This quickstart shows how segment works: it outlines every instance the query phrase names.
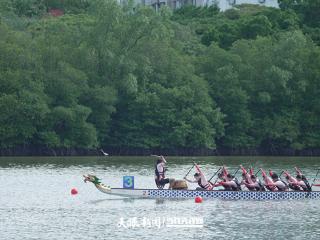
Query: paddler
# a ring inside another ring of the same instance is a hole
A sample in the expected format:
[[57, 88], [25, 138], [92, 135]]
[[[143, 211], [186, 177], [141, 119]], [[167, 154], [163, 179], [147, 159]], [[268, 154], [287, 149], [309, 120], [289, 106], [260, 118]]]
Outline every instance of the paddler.
[[[303, 175], [301, 176], [302, 175], [297, 175], [296, 177], [298, 184], [302, 191], [311, 191], [311, 186], [305, 183], [308, 182], [305, 177]], [[304, 181], [303, 176], [305, 179]]]
[[286, 183], [284, 181], [280, 180], [277, 174], [276, 173], [272, 173], [271, 179], [272, 177], [272, 182], [267, 185], [270, 187], [274, 187], [272, 191], [288, 191], [288, 187]]
[[251, 178], [254, 184], [255, 190], [258, 191], [265, 191], [265, 187], [264, 186], [258, 178], [253, 174], [252, 176], [251, 174]]
[[196, 164], [195, 163], [196, 171], [197, 171], [194, 175], [194, 180], [190, 180], [186, 178], [188, 177], [184, 177], [185, 180], [191, 183], [198, 183], [199, 187], [196, 188], [196, 190], [212, 190], [213, 188], [212, 184], [209, 182], [207, 180], [205, 176], [198, 165]]
[[311, 187], [309, 183], [306, 178], [298, 168], [296, 166], [296, 171], [297, 175], [296, 178], [292, 177], [289, 173], [288, 171], [284, 171], [285, 176], [286, 174], [286, 180], [287, 178], [289, 188], [290, 188], [295, 191], [311, 191]]
[[[298, 180], [298, 179], [291, 176], [288, 171], [284, 171], [285, 177], [288, 183], [288, 187], [293, 190], [296, 191], [302, 191], [302, 187], [300, 186], [301, 184]], [[301, 176], [299, 175], [296, 176], [301, 180]]]
[[225, 176], [224, 177], [221, 173], [219, 176], [219, 177], [224, 180], [215, 184], [214, 183], [214, 187], [221, 186], [223, 186], [225, 191], [241, 191], [241, 187], [239, 183], [235, 177], [229, 173]]
[[155, 182], [158, 188], [161, 189], [167, 184], [170, 183], [170, 179], [169, 178], [165, 178], [165, 173], [166, 169], [165, 165], [167, 162], [163, 156], [161, 155], [162, 156], [158, 156], [157, 155], [158, 159], [155, 166]]
[[261, 168], [260, 171], [261, 171], [265, 186], [267, 190], [272, 191], [277, 191], [277, 189], [273, 182], [271, 178], [267, 176], [266, 172]]
[[252, 183], [249, 183], [245, 181], [242, 182], [247, 188], [249, 191], [265, 191], [265, 188], [261, 183], [260, 181], [253, 173], [250, 177], [252, 181]]
[[241, 184], [245, 185], [249, 191], [255, 191], [255, 185], [250, 175], [251, 174], [253, 173], [253, 170], [250, 169], [248, 174], [247, 170], [241, 165], [240, 166], [240, 167], [242, 171], [242, 176], [243, 180], [242, 180]]
[[241, 168], [243, 173], [242, 174], [243, 179], [241, 183], [241, 184], [246, 186], [246, 188], [250, 191], [265, 191], [265, 189], [263, 185], [262, 185], [260, 181], [254, 174], [254, 169], [252, 168], [250, 168], [249, 173], [241, 164], [240, 167]]
[[300, 169], [296, 167], [295, 168], [297, 174], [297, 178], [299, 175], [306, 186], [306, 191], [312, 191], [312, 188], [309, 182], [305, 176], [306, 175], [303, 175]]

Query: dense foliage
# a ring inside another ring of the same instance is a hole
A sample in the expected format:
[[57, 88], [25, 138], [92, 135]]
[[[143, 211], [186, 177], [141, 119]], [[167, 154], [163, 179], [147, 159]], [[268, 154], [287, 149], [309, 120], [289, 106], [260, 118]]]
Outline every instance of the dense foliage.
[[[102, 146], [153, 148], [178, 148], [182, 147], [203, 148], [227, 147], [232, 149], [261, 147], [302, 149], [320, 147], [320, 37], [319, 1], [280, 1], [281, 9], [276, 9], [247, 5], [221, 13], [216, 7], [198, 8], [187, 6], [173, 13], [164, 7], [157, 13], [149, 7], [120, 6], [113, 0], [1, 0], [0, 8], [0, 148], [24, 145], [33, 146], [92, 148]], [[51, 16], [49, 11], [59, 9], [64, 15], [57, 17]]]

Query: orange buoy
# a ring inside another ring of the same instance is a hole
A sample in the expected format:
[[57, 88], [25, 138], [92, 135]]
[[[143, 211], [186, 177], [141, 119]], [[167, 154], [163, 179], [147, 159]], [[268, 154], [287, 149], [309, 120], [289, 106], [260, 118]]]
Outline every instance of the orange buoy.
[[72, 188], [71, 190], [71, 194], [74, 195], [78, 194], [78, 192], [76, 188]]
[[196, 196], [195, 199], [195, 203], [202, 203], [203, 200], [201, 196]]

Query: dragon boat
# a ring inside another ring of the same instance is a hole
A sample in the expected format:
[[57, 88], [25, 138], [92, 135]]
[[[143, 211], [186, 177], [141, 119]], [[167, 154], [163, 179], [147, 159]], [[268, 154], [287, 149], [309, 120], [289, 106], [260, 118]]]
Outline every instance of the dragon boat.
[[208, 191], [181, 189], [182, 190], [162, 189], [140, 189], [112, 188], [102, 183], [98, 177], [88, 174], [90, 175], [84, 175], [84, 182], [92, 182], [99, 191], [106, 194], [126, 197], [135, 198], [152, 198], [175, 199], [186, 199], [195, 198], [196, 196], [200, 196], [204, 199], [213, 199], [236, 200], [275, 200], [316, 199], [320, 199], [320, 191], [313, 191], [309, 192], [295, 191], [273, 192], [263, 191], [224, 191], [214, 190]]

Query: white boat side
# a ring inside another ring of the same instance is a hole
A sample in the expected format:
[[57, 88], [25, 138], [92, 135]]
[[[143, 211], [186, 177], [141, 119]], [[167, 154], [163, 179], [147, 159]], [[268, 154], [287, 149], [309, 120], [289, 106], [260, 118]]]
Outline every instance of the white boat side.
[[112, 195], [135, 198], [152, 198], [175, 199], [182, 199], [195, 198], [196, 196], [200, 196], [205, 199], [245, 200], [279, 200], [302, 199], [320, 199], [320, 191], [305, 192], [297, 191], [274, 192], [262, 191], [264, 192], [252, 191], [209, 191], [187, 190], [180, 190], [158, 189], [135, 189], [113, 188], [108, 187], [102, 184], [98, 184], [94, 186], [96, 186], [101, 192]]
[[149, 189], [139, 189], [117, 188], [112, 188], [102, 183], [101, 183], [100, 179], [93, 175], [84, 176], [84, 181], [93, 183], [97, 189], [104, 193], [112, 195], [134, 198], [145, 198], [176, 199], [182, 199], [195, 198], [196, 196], [200, 196], [205, 199], [215, 199], [238, 200], [279, 200], [302, 199], [320, 199], [320, 191], [313, 191], [309, 192], [295, 191], [273, 192], [265, 191], [221, 191], [213, 190], [209, 191], [189, 190]]

